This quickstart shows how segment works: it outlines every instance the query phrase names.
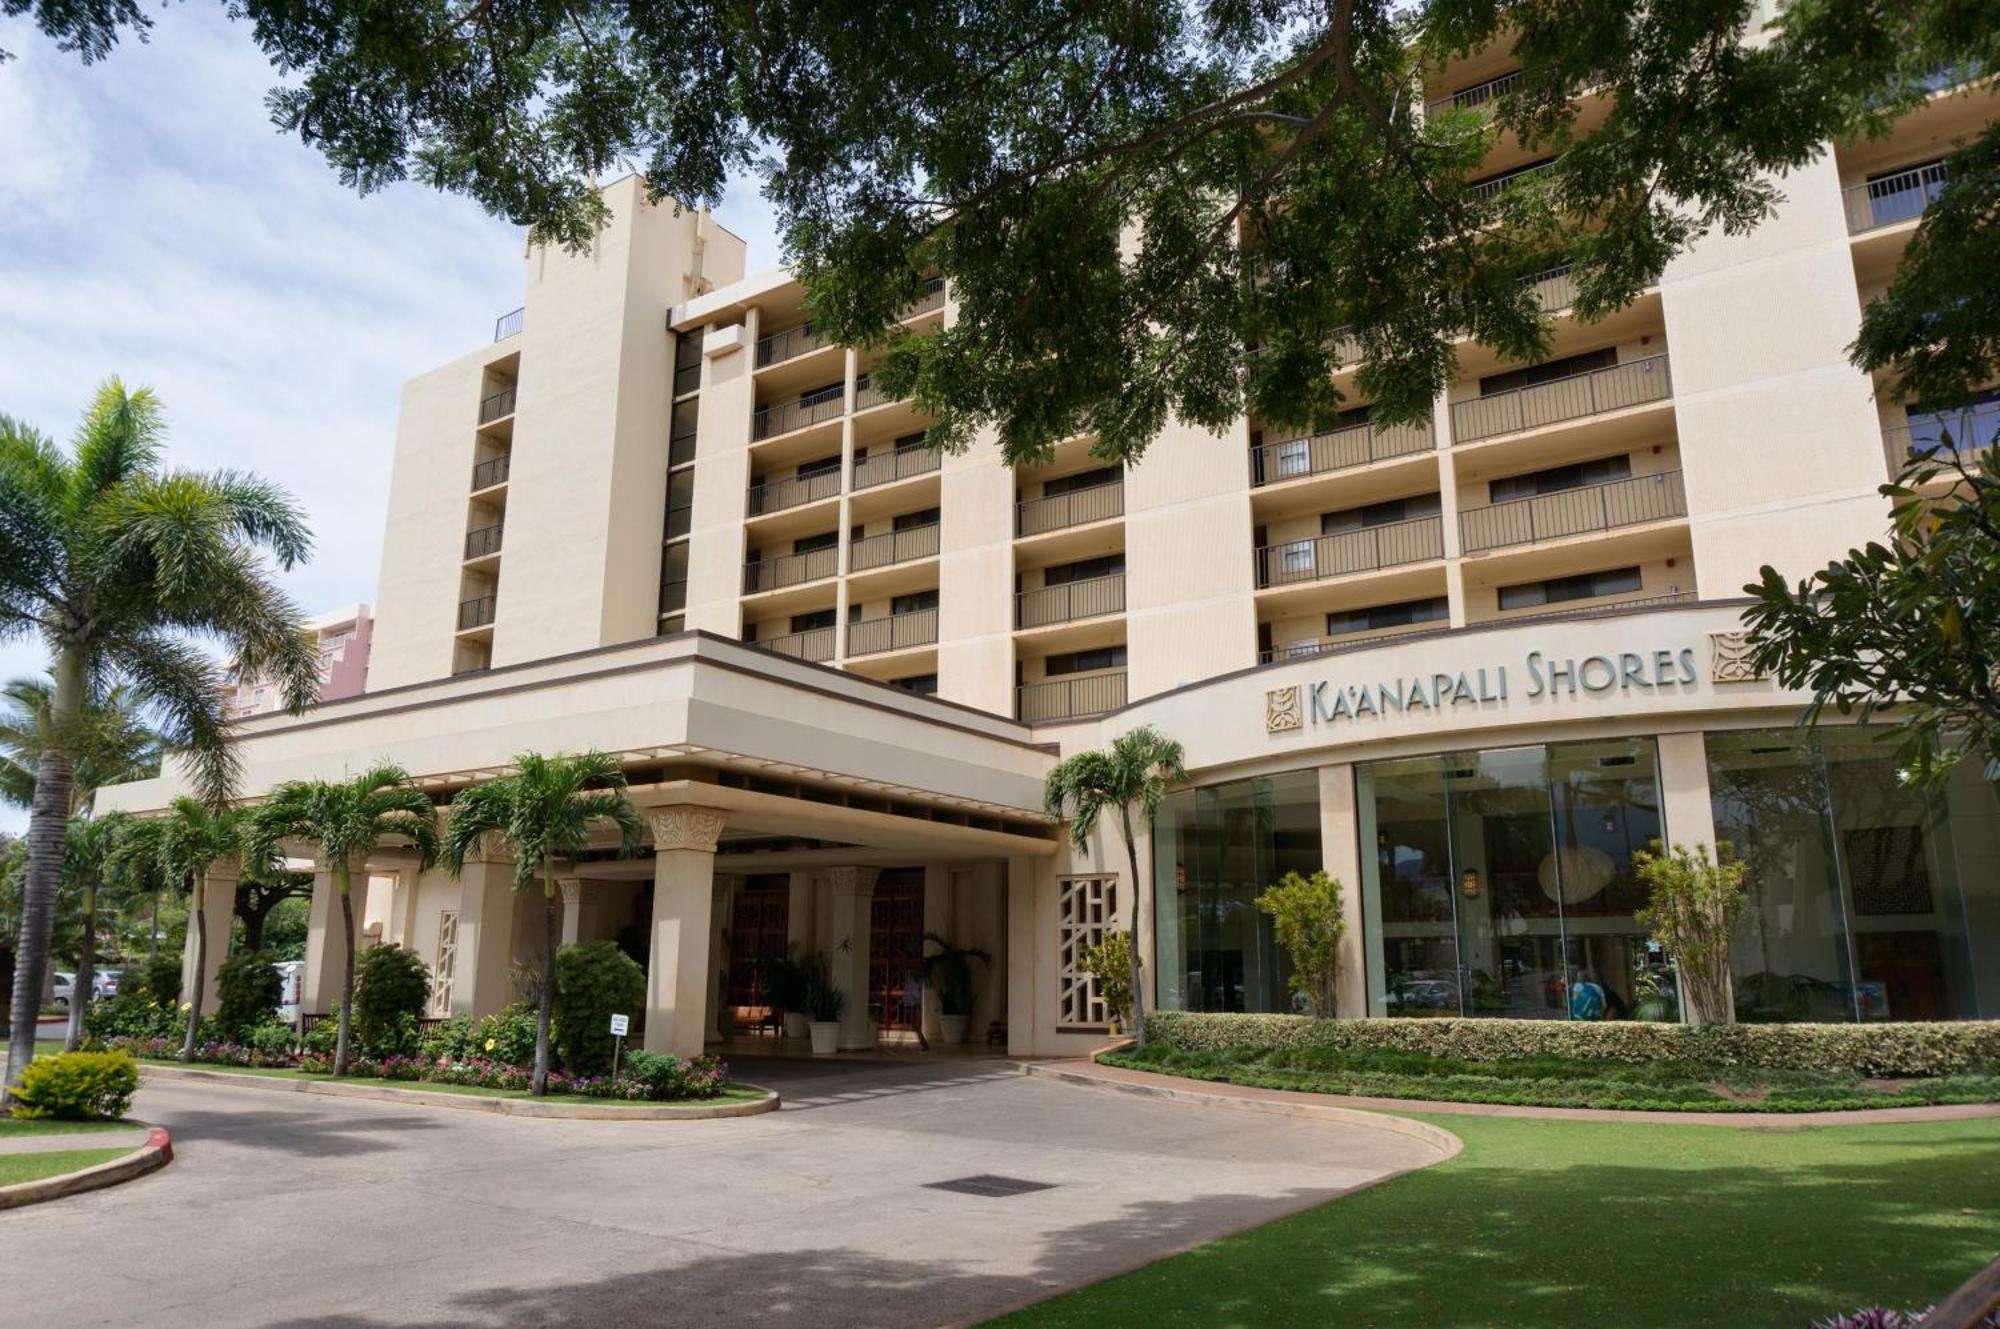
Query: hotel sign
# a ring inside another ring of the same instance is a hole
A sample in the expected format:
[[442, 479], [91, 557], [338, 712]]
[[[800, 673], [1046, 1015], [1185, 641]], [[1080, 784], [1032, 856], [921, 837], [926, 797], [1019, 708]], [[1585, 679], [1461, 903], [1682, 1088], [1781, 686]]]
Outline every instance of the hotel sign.
[[[1347, 722], [1358, 723], [1395, 714], [1425, 714], [1470, 707], [1479, 710], [1503, 707], [1517, 700], [1554, 701], [1575, 697], [1687, 690], [1700, 683], [1694, 647], [1606, 652], [1577, 657], [1556, 657], [1534, 649], [1516, 663], [1493, 662], [1461, 670], [1347, 680], [1333, 678], [1271, 689], [1266, 692], [1265, 725], [1270, 734]], [[1713, 682], [1749, 682], [1761, 677], [1748, 667], [1743, 633], [1711, 633], [1709, 653]]]

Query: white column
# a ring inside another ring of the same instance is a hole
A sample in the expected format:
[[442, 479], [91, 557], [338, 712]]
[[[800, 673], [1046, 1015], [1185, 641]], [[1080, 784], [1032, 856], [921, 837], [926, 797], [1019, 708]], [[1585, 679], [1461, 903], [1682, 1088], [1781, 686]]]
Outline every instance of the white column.
[[645, 1048], [691, 1058], [702, 1053], [709, 981], [708, 964], [714, 854], [725, 821], [723, 812], [701, 807], [679, 806], [651, 811], [648, 815], [653, 837], [655, 881], [649, 959]]
[[726, 949], [724, 933], [729, 929], [734, 893], [741, 881], [734, 875], [716, 874], [712, 879], [710, 936], [708, 966], [709, 976], [705, 1039], [711, 1042], [722, 1042], [727, 1036], [722, 1026], [721, 1014], [728, 977], [730, 957]]
[[1346, 925], [1339, 952], [1339, 970], [1336, 983], [1337, 1015], [1344, 1017], [1360, 1017], [1367, 1013], [1365, 946], [1362, 900], [1363, 880], [1353, 767], [1346, 763], [1319, 768], [1318, 780], [1323, 869], [1341, 884], [1342, 915]]
[[514, 866], [496, 843], [487, 843], [467, 862], [460, 876], [461, 898], [456, 931], [457, 947], [452, 997], [452, 1012], [477, 1018], [502, 1010], [513, 998], [511, 968], [514, 949]]
[[315, 868], [313, 890], [309, 906], [305, 977], [301, 998], [301, 1014], [329, 1014], [341, 996], [347, 947], [338, 890], [332, 868], [323, 864]]
[[578, 943], [580, 928], [581, 896], [581, 880], [573, 877], [557, 878], [562, 905], [560, 945], [565, 947]]
[[422, 874], [416, 867], [406, 866], [395, 869], [394, 903], [392, 923], [394, 943], [406, 949], [415, 949], [417, 902]]
[[[1043, 957], [1035, 943], [1039, 933], [1036, 885], [1042, 860], [1018, 857], [1007, 860], [1005, 878], [1007, 939], [1006, 980], [1008, 986], [1006, 1010], [1009, 1055], [1032, 1055], [1042, 1004], [1037, 998], [1037, 972]], [[1054, 988], [1053, 958], [1050, 954], [1048, 998], [1052, 1004]]]
[[840, 1026], [838, 1047], [843, 1050], [869, 1049], [873, 1045], [868, 1026], [868, 988], [872, 893], [880, 871], [872, 867], [837, 867], [829, 870], [833, 940], [830, 956], [835, 981], [848, 998]]
[[1692, 848], [1698, 844], [1708, 845], [1712, 853], [1716, 839], [1704, 738], [1701, 732], [1662, 733], [1657, 737], [1664, 832], [1671, 843]]
[[238, 864], [231, 860], [212, 864], [192, 888], [189, 903], [189, 929], [185, 945], [181, 988], [184, 1000], [191, 1000], [196, 987], [195, 959], [196, 935], [193, 926], [197, 896], [205, 908], [207, 941], [202, 972], [199, 977], [203, 1012], [213, 1014], [219, 999], [217, 979], [220, 966], [227, 957], [239, 874]]

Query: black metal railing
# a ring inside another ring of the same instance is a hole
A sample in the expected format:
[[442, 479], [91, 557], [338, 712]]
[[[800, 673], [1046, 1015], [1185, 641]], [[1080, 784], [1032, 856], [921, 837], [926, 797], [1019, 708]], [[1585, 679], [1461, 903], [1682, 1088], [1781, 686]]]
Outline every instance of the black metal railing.
[[784, 362], [830, 344], [818, 335], [812, 324], [808, 322], [760, 338], [756, 344], [756, 365], [760, 368]]
[[747, 495], [749, 515], [755, 516], [781, 511], [837, 496], [840, 492], [840, 473], [836, 469], [760, 482], [750, 486]]
[[1123, 572], [1106, 576], [1054, 585], [1016, 593], [1017, 626], [1024, 629], [1045, 626], [1123, 612], [1125, 605], [1125, 578]]
[[458, 629], [463, 631], [491, 624], [494, 620], [497, 604], [497, 596], [489, 594], [459, 602]]
[[503, 524], [496, 523], [468, 531], [465, 540], [465, 558], [471, 560], [500, 552], [502, 540]]
[[830, 546], [803, 553], [747, 562], [744, 569], [744, 593], [749, 594], [795, 586], [834, 576], [838, 570], [838, 552], [837, 547]]
[[940, 524], [933, 522], [927, 524], [884, 533], [856, 541], [849, 548], [849, 572], [857, 572], [935, 556], [940, 551]]
[[796, 400], [767, 407], [756, 412], [753, 418], [753, 442], [774, 437], [814, 424], [839, 417], [845, 413], [844, 386], [832, 386], [800, 397]]
[[503, 454], [478, 463], [473, 468], [472, 489], [481, 490], [506, 482], [510, 474], [511, 454]]
[[1425, 103], [1426, 115], [1437, 115], [1448, 111], [1466, 109], [1490, 112], [1494, 101], [1513, 89], [1522, 79], [1522, 71], [1514, 70]]
[[790, 658], [819, 663], [830, 661], [835, 654], [836, 632], [835, 627], [827, 626], [757, 641], [751, 644], [760, 649]]
[[1017, 687], [1016, 718], [1024, 722], [1044, 722], [1082, 718], [1107, 712], [1125, 705], [1127, 698], [1127, 672], [1121, 671], [1021, 685]]
[[847, 655], [852, 656], [874, 654], [932, 644], [938, 640], [938, 610], [931, 608], [858, 621], [848, 625]]
[[1278, 543], [1255, 550], [1257, 584], [1260, 588], [1308, 582], [1330, 577], [1443, 558], [1442, 518], [1432, 516]]
[[1016, 505], [1016, 535], [1025, 537], [1121, 516], [1124, 511], [1123, 483], [1122, 477], [1090, 487], [1019, 501]]
[[941, 277], [932, 277], [925, 282], [924, 294], [904, 308], [900, 314], [900, 321], [907, 321], [942, 308], [945, 303], [945, 280]]
[[484, 425], [513, 414], [515, 409], [516, 389], [513, 385], [482, 399], [479, 411], [479, 424]]
[[1674, 470], [1467, 509], [1460, 513], [1462, 549], [1469, 553], [1686, 516], [1686, 503], [1681, 471]]
[[853, 489], [860, 490], [935, 471], [941, 467], [941, 453], [928, 447], [899, 448], [857, 460], [853, 467]]
[[1259, 651], [1259, 662], [1263, 664], [1339, 653], [1440, 635], [1450, 630], [1447, 623], [1433, 628], [1403, 632], [1386, 632], [1357, 639], [1347, 636], [1290, 643]]
[[1663, 354], [1452, 403], [1451, 416], [1454, 443], [1465, 443], [1645, 404], [1672, 396], [1668, 357]]
[[1251, 450], [1252, 484], [1261, 486], [1295, 478], [1343, 470], [1401, 456], [1419, 454], [1436, 448], [1432, 425], [1427, 420], [1409, 424], [1385, 426], [1363, 423], [1318, 433], [1263, 443]]

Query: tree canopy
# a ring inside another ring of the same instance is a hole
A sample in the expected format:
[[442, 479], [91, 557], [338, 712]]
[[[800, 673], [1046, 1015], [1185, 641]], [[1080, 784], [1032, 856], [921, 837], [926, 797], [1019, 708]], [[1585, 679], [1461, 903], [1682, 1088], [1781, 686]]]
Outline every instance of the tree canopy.
[[[1359, 345], [1358, 392], [1384, 421], [1421, 415], [1452, 374], [1461, 333], [1514, 358], [1540, 354], [1549, 330], [1523, 277], [1570, 263], [1585, 319], [1629, 302], [1699, 235], [1754, 227], [1782, 198], [1782, 173], [1818, 157], [1829, 140], [1876, 131], [1940, 86], [1996, 68], [2000, 29], [1994, 6], [1958, 0], [1791, 0], [1766, 30], [1755, 0], [1550, 5], [1523, 0], [1125, 0], [905, 0], [892, 4], [745, 0], [326, 3], [232, 2], [285, 81], [268, 96], [271, 114], [363, 192], [408, 179], [464, 194], [551, 244], [586, 246], [604, 215], [598, 179], [634, 168], [656, 197], [714, 205], [732, 175], [759, 175], [820, 326], [838, 339], [889, 348], [877, 380], [935, 415], [932, 442], [954, 448], [991, 426], [1010, 461], [1037, 459], [1062, 438], [1091, 432], [1106, 459], [1137, 457], [1168, 415], [1218, 429], [1248, 408], [1274, 426], [1328, 422], [1342, 400], [1331, 379], [1341, 344]], [[1864, 364], [1919, 368], [1936, 330], [1925, 318], [1963, 301], [1962, 274], [1993, 226], [1998, 128], [1951, 162], [1943, 202], [1856, 347]], [[0, 0], [88, 63], [155, 21], [135, 0]], [[1959, 311], [1951, 383], [1990, 381], [2000, 364], [1991, 299]], [[1465, 107], [1424, 80], [1453, 56], [1512, 44], [1491, 98]], [[922, 341], [896, 332], [896, 314], [937, 273], [950, 280], [960, 317]], [[1494, 136], [1512, 135], [1535, 170], [1504, 183], [1479, 177]]]

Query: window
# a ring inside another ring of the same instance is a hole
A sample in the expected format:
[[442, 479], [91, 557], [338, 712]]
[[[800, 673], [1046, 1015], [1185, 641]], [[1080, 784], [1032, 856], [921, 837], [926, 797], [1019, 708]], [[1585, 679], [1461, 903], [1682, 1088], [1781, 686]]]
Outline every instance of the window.
[[1275, 478], [1280, 479], [1306, 474], [1310, 472], [1310, 439], [1306, 435], [1279, 442], [1272, 450]]
[[1315, 542], [1309, 538], [1290, 540], [1279, 547], [1279, 562], [1278, 575], [1283, 578], [1312, 576], [1316, 567]]
[[925, 434], [922, 430], [914, 433], [903, 435], [894, 440], [894, 452], [899, 455], [922, 450], [925, 445]]
[[433, 1017], [450, 1016], [454, 981], [457, 944], [456, 938], [458, 910], [440, 911], [439, 924], [432, 965], [432, 990], [430, 995], [429, 1012]]
[[678, 334], [675, 346], [674, 371], [672, 390], [674, 396], [679, 397], [695, 391], [700, 387], [703, 330], [698, 328]]
[[836, 611], [830, 607], [823, 610], [794, 615], [790, 618], [790, 632], [799, 633], [834, 627], [836, 623]]
[[694, 470], [690, 467], [670, 472], [668, 477], [666, 507], [666, 537], [670, 540], [687, 535], [691, 528], [691, 516], [693, 500]]
[[1447, 597], [1435, 597], [1329, 613], [1325, 621], [1328, 636], [1344, 635], [1449, 619], [1449, 605]]
[[838, 531], [831, 531], [795, 539], [793, 543], [793, 555], [802, 555], [822, 550], [834, 548], [838, 542]]
[[1052, 677], [1123, 667], [1128, 663], [1126, 646], [1120, 645], [1076, 652], [1053, 654], [1045, 659], [1045, 675]]
[[1484, 377], [1480, 381], [1480, 393], [1482, 397], [1614, 366], [1619, 362], [1616, 347], [1608, 347]]
[[662, 636], [678, 633], [685, 630], [685, 614], [676, 613], [662, 618], [656, 634]]
[[841, 457], [837, 454], [801, 463], [797, 468], [797, 478], [804, 479], [820, 475], [837, 474], [841, 466]]
[[666, 546], [663, 555], [659, 612], [664, 615], [681, 611], [686, 607], [689, 552], [689, 541], [679, 541]]
[[1123, 473], [1119, 467], [1102, 467], [1070, 475], [1052, 478], [1043, 484], [1044, 496], [1054, 496], [1119, 482]]
[[1631, 470], [1629, 455], [1620, 454], [1591, 461], [1549, 468], [1531, 473], [1494, 480], [1489, 485], [1490, 501], [1495, 504], [1630, 478]]
[[696, 453], [696, 435], [698, 430], [699, 398], [689, 398], [675, 403], [671, 410], [669, 440], [669, 466], [678, 466], [694, 461]]
[[1434, 493], [1380, 502], [1360, 507], [1322, 514], [1321, 534], [1332, 534], [1438, 515], [1441, 510], [1441, 495]]
[[1642, 589], [1641, 570], [1637, 566], [1501, 587], [1498, 591], [1499, 609], [1510, 610], [1635, 592]]
[[899, 532], [938, 524], [940, 519], [940, 510], [935, 507], [900, 515], [893, 519], [892, 529]]
[[1123, 553], [1119, 553], [1050, 567], [1044, 572], [1044, 584], [1052, 586], [1122, 574], [1125, 570]]
[[937, 691], [938, 683], [936, 673], [930, 673], [893, 680], [891, 685], [922, 696], [933, 696]]
[[933, 589], [895, 596], [891, 603], [891, 614], [898, 615], [921, 612], [925, 610], [935, 610], [938, 606], [938, 590]]
[[1058, 878], [1058, 932], [1057, 941], [1059, 1026], [1103, 1026], [1109, 1023], [1109, 1013], [1097, 990], [1096, 980], [1081, 971], [1082, 952], [1100, 943], [1116, 926], [1117, 879], [1113, 877]]

